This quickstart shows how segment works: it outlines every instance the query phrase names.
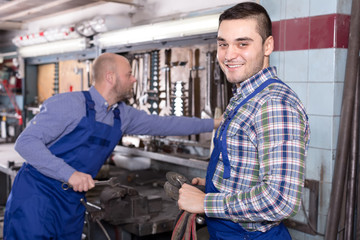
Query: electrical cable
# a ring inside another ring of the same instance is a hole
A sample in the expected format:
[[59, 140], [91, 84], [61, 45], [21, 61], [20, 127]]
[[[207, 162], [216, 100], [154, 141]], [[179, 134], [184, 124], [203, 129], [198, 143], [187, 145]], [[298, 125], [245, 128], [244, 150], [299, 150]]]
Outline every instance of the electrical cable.
[[104, 233], [108, 240], [112, 240], [111, 239], [108, 233], [104, 227], [101, 223], [100, 220], [96, 219], [96, 221], [101, 229], [102, 229], [103, 233]]
[[311, 224], [310, 220], [306, 212], [305, 207], [303, 202], [304, 202], [302, 199], [301, 203], [303, 212], [306, 219], [307, 223], [306, 223], [310, 228], [316, 235], [325, 236], [325, 234], [320, 233], [315, 229], [314, 228]]

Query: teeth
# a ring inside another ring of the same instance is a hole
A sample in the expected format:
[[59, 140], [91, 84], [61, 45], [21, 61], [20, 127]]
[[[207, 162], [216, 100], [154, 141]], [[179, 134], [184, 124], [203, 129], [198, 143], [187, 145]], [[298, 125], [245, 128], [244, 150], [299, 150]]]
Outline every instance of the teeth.
[[239, 67], [242, 65], [226, 65], [230, 68], [234, 68]]

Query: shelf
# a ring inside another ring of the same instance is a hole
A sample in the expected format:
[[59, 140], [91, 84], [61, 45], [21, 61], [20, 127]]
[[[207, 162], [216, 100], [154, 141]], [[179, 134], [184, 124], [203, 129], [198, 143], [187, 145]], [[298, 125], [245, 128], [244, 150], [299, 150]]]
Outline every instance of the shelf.
[[125, 147], [119, 145], [115, 147], [114, 152], [117, 153], [121, 153], [125, 156], [129, 156], [129, 161], [131, 158], [131, 156], [140, 156], [150, 158], [154, 160], [170, 163], [183, 166], [199, 169], [204, 170], [206, 170], [208, 165], [208, 161], [195, 159], [191, 158], [183, 158], [167, 154], [152, 152], [145, 151], [141, 149]]

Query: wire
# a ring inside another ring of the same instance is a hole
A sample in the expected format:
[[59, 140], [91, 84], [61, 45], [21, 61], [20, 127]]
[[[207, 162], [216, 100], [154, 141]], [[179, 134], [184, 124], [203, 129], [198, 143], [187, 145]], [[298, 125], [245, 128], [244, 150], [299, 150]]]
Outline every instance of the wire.
[[103, 225], [101, 224], [100, 220], [96, 219], [96, 221], [104, 233], [108, 240], [112, 240], [111, 239]]
[[306, 212], [303, 199], [302, 199], [301, 203], [303, 212], [306, 219], [307, 223], [306, 223], [310, 228], [316, 235], [325, 236], [325, 234], [320, 233], [315, 229], [314, 228], [311, 224], [310, 220]]

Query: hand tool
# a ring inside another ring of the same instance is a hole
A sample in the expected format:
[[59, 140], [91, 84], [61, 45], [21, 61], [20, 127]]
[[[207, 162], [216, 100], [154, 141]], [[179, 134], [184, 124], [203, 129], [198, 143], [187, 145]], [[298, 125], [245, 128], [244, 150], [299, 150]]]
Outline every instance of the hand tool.
[[134, 103], [136, 103], [132, 106], [136, 107], [139, 105], [138, 98], [140, 95], [139, 73], [139, 56], [137, 55], [135, 55], [132, 61], [132, 73], [134, 77], [137, 81], [134, 83], [133, 88], [133, 95]]
[[170, 115], [171, 113], [170, 91], [171, 87], [171, 70], [170, 72], [171, 64], [171, 49], [166, 49], [165, 52], [165, 89], [166, 99], [164, 108], [160, 111], [159, 115], [164, 116]]
[[[200, 118], [201, 116], [200, 105], [201, 107], [200, 98], [201, 91], [200, 86], [200, 82], [201, 80], [199, 76], [200, 64], [200, 51], [201, 50], [197, 49], [195, 51], [195, 63], [194, 67], [195, 72], [195, 76], [193, 80], [194, 84], [193, 85], [193, 93], [194, 91], [193, 97], [194, 115], [195, 117], [199, 117]], [[198, 141], [198, 136], [197, 139]]]
[[[214, 118], [218, 118], [223, 114], [224, 108], [223, 108], [225, 100], [224, 99], [224, 90], [222, 87], [222, 80], [224, 80], [221, 76], [221, 70], [218, 62], [216, 59], [216, 51], [212, 51], [213, 64], [213, 76], [214, 82], [216, 86], [216, 104], [214, 114]], [[210, 159], [214, 146], [214, 144], [212, 140], [215, 135], [216, 131], [215, 128], [212, 132], [212, 136], [211, 138], [209, 156], [208, 154], [208, 159]]]
[[89, 89], [92, 85], [90, 73], [90, 61], [88, 60], [85, 61], [86, 66], [85, 70], [86, 68], [87, 77], [88, 87]]
[[113, 187], [121, 185], [120, 182], [120, 180], [116, 177], [111, 177], [110, 179], [102, 181], [95, 181], [95, 187], [98, 186], [109, 186]]
[[184, 91], [184, 87], [185, 83], [181, 81], [177, 81], [174, 85], [174, 88], [173, 88], [171, 97], [172, 101], [172, 115], [178, 116], [182, 116], [184, 115], [186, 106], [184, 101], [186, 97]]
[[[188, 116], [192, 116], [194, 115], [193, 110], [193, 81], [192, 77], [193, 59], [193, 54], [192, 49], [189, 49], [189, 72], [188, 89]], [[191, 140], [190, 138], [189, 140]]]
[[75, 67], [74, 70], [75, 74], [80, 75], [80, 91], [83, 91], [84, 90], [83, 83], [83, 75], [84, 69], [79, 67]]
[[[100, 186], [109, 186], [113, 187], [121, 185], [120, 182], [120, 181], [117, 177], [113, 177], [108, 180], [102, 181], [95, 181], [95, 187]], [[69, 188], [73, 188], [71, 187], [73, 186], [68, 183], [64, 182], [63, 184], [62, 182], [62, 189], [64, 190], [68, 190]]]
[[59, 63], [55, 63], [54, 76], [54, 86], [53, 90], [54, 92], [53, 96], [54, 95], [59, 93]]
[[149, 115], [150, 113], [149, 109], [150, 105], [149, 103], [148, 105], [148, 92], [147, 94], [148, 86], [148, 72], [149, 67], [150, 55], [149, 53], [145, 53], [144, 55], [143, 53], [143, 62], [142, 69], [141, 77], [141, 81], [138, 82], [141, 84], [141, 89], [139, 99], [139, 109], [142, 110], [146, 111]]
[[155, 114], [158, 115], [159, 113], [159, 107], [160, 99], [158, 93], [159, 95], [159, 50], [155, 50], [151, 52], [150, 71], [150, 88], [148, 91], [149, 98], [148, 100], [150, 104], [150, 106], [149, 110], [151, 114]]
[[182, 185], [185, 183], [193, 186], [204, 192], [205, 190], [205, 186], [201, 185], [194, 185], [184, 176], [178, 173], [174, 172], [167, 172], [166, 175], [167, 182], [165, 182], [164, 187], [165, 191], [169, 197], [170, 197], [175, 200], [178, 200], [178, 192]]
[[201, 118], [212, 118], [213, 115], [212, 112], [210, 100], [211, 96], [211, 85], [213, 68], [212, 65], [212, 54], [211, 52], [207, 52], [206, 55], [207, 68], [206, 66], [207, 73], [206, 83], [205, 99], [205, 103], [204, 108], [201, 113]]
[[[195, 66], [194, 64], [195, 72], [195, 76], [193, 80], [193, 96], [194, 116], [200, 118], [201, 116], [200, 105], [201, 107], [200, 94], [201, 91], [200, 86], [200, 79], [199, 75], [200, 65], [200, 51], [199, 49], [195, 49], [195, 54], [194, 52], [195, 58]], [[196, 135], [195, 136], [195, 140], [198, 141], [200, 140], [200, 135], [198, 134]]]

